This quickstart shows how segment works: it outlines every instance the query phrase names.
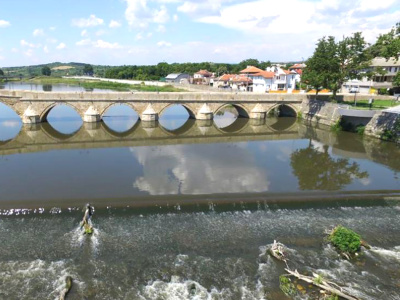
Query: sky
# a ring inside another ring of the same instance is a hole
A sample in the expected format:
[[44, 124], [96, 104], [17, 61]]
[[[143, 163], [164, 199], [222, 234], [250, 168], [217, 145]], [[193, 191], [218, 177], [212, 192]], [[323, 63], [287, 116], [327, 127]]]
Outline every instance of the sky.
[[319, 38], [331, 35], [338, 39], [360, 31], [368, 42], [373, 43], [378, 35], [389, 31], [400, 19], [400, 1], [393, 0], [202, 0], [18, 0], [0, 0], [0, 67], [31, 65], [54, 62], [80, 62], [105, 65], [147, 65], [162, 62], [172, 63], [197, 62], [237, 63], [245, 59], [254, 58], [263, 61], [302, 61], [311, 56]]

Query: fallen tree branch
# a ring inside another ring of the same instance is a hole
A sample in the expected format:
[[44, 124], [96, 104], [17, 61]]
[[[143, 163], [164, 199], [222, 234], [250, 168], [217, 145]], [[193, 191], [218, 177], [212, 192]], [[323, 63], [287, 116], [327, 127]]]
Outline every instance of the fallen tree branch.
[[66, 295], [68, 294], [72, 286], [72, 278], [71, 276], [67, 276], [65, 280], [65, 286], [63, 290], [62, 290], [60, 294], [60, 298], [58, 299], [62, 300], [65, 300]]
[[308, 276], [300, 274], [297, 270], [293, 271], [288, 268], [284, 269], [291, 275], [298, 278], [299, 279], [312, 284], [320, 288], [329, 292], [345, 299], [352, 300], [360, 300], [360, 299], [353, 296], [345, 293], [342, 288], [335, 284], [339, 289], [336, 288], [331, 286], [330, 284], [334, 284], [325, 280], [321, 280], [321, 283], [316, 282], [313, 277]]

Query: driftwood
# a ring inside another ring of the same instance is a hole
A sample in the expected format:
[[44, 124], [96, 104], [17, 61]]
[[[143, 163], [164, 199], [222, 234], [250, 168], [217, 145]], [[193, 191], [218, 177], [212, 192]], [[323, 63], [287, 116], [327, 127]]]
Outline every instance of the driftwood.
[[[300, 274], [297, 270], [293, 271], [288, 268], [284, 269], [291, 275], [298, 278], [299, 279], [312, 284], [320, 288], [329, 292], [345, 299], [352, 300], [360, 300], [360, 299], [348, 294], [344, 292], [342, 288], [336, 284], [323, 279], [320, 280], [320, 283], [315, 280], [318, 276], [319, 275], [314, 274], [313, 273], [314, 277], [312, 277]], [[333, 287], [334, 284], [337, 287]]]
[[72, 286], [72, 278], [71, 276], [67, 276], [65, 280], [65, 286], [63, 290], [62, 290], [60, 294], [60, 298], [58, 299], [62, 300], [65, 300], [66, 295], [68, 294]]

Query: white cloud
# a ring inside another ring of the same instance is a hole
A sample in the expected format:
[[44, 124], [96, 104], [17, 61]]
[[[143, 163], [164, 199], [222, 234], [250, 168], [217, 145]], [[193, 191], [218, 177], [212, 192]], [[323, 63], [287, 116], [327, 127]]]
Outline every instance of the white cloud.
[[159, 25], [156, 31], [161, 33], [165, 33], [166, 31], [166, 27], [163, 25]]
[[98, 40], [94, 42], [93, 41], [93, 46], [97, 48], [111, 49], [115, 49], [122, 48], [122, 46], [117, 43], [110, 43], [102, 40]]
[[33, 56], [34, 53], [32, 49], [29, 49], [23, 53], [25, 55], [29, 57]]
[[104, 20], [100, 18], [97, 18], [93, 13], [89, 18], [85, 19], [86, 18], [74, 19], [72, 21], [72, 26], [81, 27], [92, 27], [102, 25], [104, 22]]
[[18, 53], [19, 51], [20, 50], [16, 48], [13, 48], [10, 50], [14, 53]]
[[112, 28], [116, 28], [121, 27], [121, 23], [117, 21], [113, 20], [111, 20], [109, 24], [109, 27]]
[[11, 26], [11, 23], [9, 21], [1, 20], [0, 21], [0, 28], [3, 28]]
[[32, 43], [30, 43], [24, 40], [21, 40], [20, 43], [21, 46], [26, 47], [34, 48], [38, 46]]
[[169, 42], [163, 41], [159, 41], [157, 44], [158, 47], [170, 47], [173, 45]]
[[151, 33], [153, 32], [149, 32], [147, 35], [148, 38], [151, 38], [153, 34]]
[[127, 7], [125, 11], [125, 17], [129, 25], [133, 27], [138, 27], [143, 28], [147, 27], [149, 23], [166, 23], [169, 19], [169, 15], [166, 6], [162, 5], [157, 9], [149, 8], [147, 5], [147, 0], [123, 0], [127, 3]]
[[161, 6], [159, 10], [154, 11], [153, 17], [153, 21], [156, 23], [166, 23], [169, 19], [169, 15], [166, 7], [165, 6]]
[[56, 27], [54, 26], [50, 27], [49, 26], [49, 30], [54, 31], [56, 30]]
[[76, 45], [80, 46], [84, 46], [89, 45], [91, 44], [91, 40], [89, 39], [86, 39], [76, 42]]
[[56, 48], [56, 49], [61, 50], [66, 48], [66, 44], [64, 43], [60, 43]]
[[105, 30], [99, 30], [94, 34], [97, 36], [101, 36], [107, 33]]
[[18, 127], [22, 126], [19, 124], [22, 124], [18, 121], [8, 120], [10, 121], [3, 121], [1, 124], [2, 126], [10, 128]]
[[87, 37], [89, 35], [87, 30], [85, 28], [83, 31], [82, 29], [81, 36], [83, 37]]
[[178, 16], [176, 13], [173, 17], [173, 19], [176, 23], [178, 20]]
[[136, 35], [135, 39], [136, 37], [136, 40], [142, 40], [143, 39], [143, 35], [142, 32], [140, 32]]
[[47, 37], [46, 42], [55, 44], [55, 42], [56, 44], [58, 40], [54, 38], [48, 38]]
[[43, 50], [45, 53], [49, 53], [49, 50], [47, 45], [46, 44], [43, 48]]
[[0, 60], [4, 60], [5, 58], [5, 57], [0, 55]]
[[33, 36], [37, 37], [40, 36], [44, 36], [44, 30], [42, 29], [35, 29], [33, 32]]

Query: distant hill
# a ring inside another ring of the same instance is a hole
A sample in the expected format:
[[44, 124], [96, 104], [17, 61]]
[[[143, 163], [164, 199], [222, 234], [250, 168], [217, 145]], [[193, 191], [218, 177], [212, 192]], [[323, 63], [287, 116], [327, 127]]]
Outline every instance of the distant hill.
[[[72, 62], [66, 63], [56, 62], [52, 62], [54, 63], [36, 65], [26, 66], [8, 67], [2, 68], [5, 76], [19, 77], [30, 78], [42, 75], [42, 68], [46, 66], [50, 68], [52, 72], [52, 76], [70, 76], [83, 75], [83, 69], [86, 64], [84, 63]], [[95, 73], [101, 76], [105, 74], [105, 70], [110, 67], [97, 65], [92, 65]]]

